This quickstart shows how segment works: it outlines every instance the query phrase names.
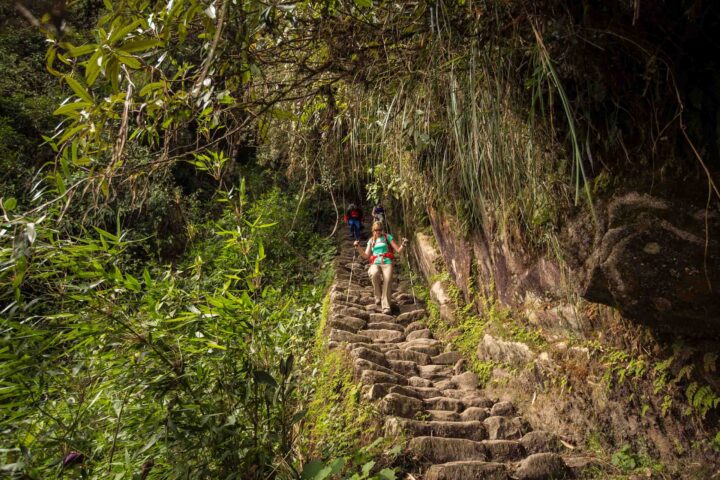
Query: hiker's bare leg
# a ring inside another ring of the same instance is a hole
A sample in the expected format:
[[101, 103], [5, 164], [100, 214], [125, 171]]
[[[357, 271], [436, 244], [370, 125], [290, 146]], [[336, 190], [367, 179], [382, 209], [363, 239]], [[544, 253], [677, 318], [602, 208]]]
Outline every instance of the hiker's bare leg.
[[383, 273], [379, 265], [372, 264], [367, 272], [369, 276], [374, 289], [375, 304], [378, 304], [381, 299], [382, 295], [382, 285]]

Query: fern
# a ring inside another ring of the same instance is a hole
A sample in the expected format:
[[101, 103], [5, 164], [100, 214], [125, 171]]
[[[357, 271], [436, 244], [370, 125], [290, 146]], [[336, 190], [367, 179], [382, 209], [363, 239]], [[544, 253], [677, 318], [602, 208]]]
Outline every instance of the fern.
[[720, 405], [720, 397], [707, 385], [700, 386], [697, 382], [692, 382], [686, 390], [686, 397], [692, 409], [698, 412], [703, 418], [706, 416], [707, 412], [716, 408]]

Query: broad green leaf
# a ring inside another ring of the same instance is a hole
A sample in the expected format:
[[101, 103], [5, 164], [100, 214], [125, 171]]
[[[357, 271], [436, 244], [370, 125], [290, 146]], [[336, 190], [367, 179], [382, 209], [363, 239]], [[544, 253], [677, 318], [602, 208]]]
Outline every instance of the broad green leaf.
[[89, 86], [92, 86], [96, 80], [101, 70], [103, 59], [103, 50], [98, 48], [95, 52], [85, 63], [85, 75], [86, 81]]
[[130, 53], [146, 51], [155, 47], [163, 45], [163, 42], [159, 40], [151, 38], [146, 38], [144, 39], [136, 39], [130, 40], [124, 43], [122, 47], [122, 50]]
[[76, 79], [69, 75], [66, 75], [64, 78], [66, 82], [77, 95], [82, 99], [89, 103], [93, 103], [93, 100], [91, 96], [87, 91]]
[[265, 384], [273, 388], [277, 387], [277, 383], [275, 379], [266, 371], [256, 370], [253, 374], [254, 378], [256, 382]]
[[109, 36], [108, 43], [113, 46], [117, 41], [124, 37], [131, 32], [136, 29], [143, 24], [143, 20], [136, 20], [124, 27], [118, 29]]
[[301, 475], [301, 480], [315, 480], [324, 467], [324, 465], [321, 461], [313, 460], [308, 463], [304, 465]]
[[382, 470], [377, 474], [377, 478], [384, 480], [396, 480], [397, 478], [396, 473], [392, 470], [387, 468]]
[[151, 92], [155, 90], [160, 89], [164, 87], [164, 82], [153, 82], [146, 85], [139, 91], [139, 95], [144, 97], [146, 96]]
[[9, 197], [7, 198], [2, 200], [2, 205], [4, 209], [8, 212], [9, 212], [15, 209], [17, 205], [17, 200], [13, 197]]
[[85, 44], [87, 45], [75, 46], [71, 46], [67, 52], [67, 56], [74, 58], [81, 56], [86, 55], [92, 52], [94, 52], [100, 47], [96, 44]]
[[140, 61], [129, 53], [118, 49], [118, 60], [125, 65], [133, 69], [139, 69], [142, 65]]
[[62, 136], [60, 138], [57, 143], [60, 144], [64, 144], [67, 140], [71, 138], [77, 133], [87, 128], [86, 125], [81, 124], [79, 125], [75, 124], [72, 128], [66, 129]]
[[79, 117], [78, 111], [90, 107], [92, 103], [85, 101], [78, 101], [74, 102], [71, 102], [61, 106], [54, 111], [52, 115], [63, 115], [75, 117]]

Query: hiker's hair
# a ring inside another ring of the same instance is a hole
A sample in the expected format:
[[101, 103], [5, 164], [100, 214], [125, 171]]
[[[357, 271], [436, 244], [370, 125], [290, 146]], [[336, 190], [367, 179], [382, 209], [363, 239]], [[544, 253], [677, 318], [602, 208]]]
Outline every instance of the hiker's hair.
[[383, 222], [379, 221], [377, 221], [372, 224], [372, 230], [374, 231], [376, 227], [378, 227], [384, 230], [384, 226]]

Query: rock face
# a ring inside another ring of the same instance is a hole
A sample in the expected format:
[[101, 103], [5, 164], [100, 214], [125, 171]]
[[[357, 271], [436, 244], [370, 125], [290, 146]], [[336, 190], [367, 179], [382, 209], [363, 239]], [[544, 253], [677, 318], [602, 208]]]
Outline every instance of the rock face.
[[606, 216], [607, 228], [597, 246], [585, 263], [586, 275], [582, 293], [585, 299], [617, 307], [625, 315], [656, 328], [692, 336], [720, 336], [720, 242], [718, 238], [720, 222], [717, 216], [703, 210], [694, 212], [685, 211], [663, 200], [647, 195], [632, 193], [615, 199], [607, 207]]
[[[619, 196], [606, 203], [597, 202], [596, 221], [587, 214], [567, 224], [560, 233], [560, 243], [570, 271], [570, 287], [587, 300], [615, 307], [625, 316], [655, 329], [689, 336], [720, 337], [720, 216], [717, 212], [676, 205], [659, 198], [634, 192]], [[562, 297], [566, 287], [557, 262], [553, 257], [537, 258], [522, 249], [521, 243], [502, 236], [489, 240], [483, 231], [476, 231], [466, 238], [458, 233], [456, 222], [446, 214], [441, 216], [430, 210], [430, 220], [438, 247], [426, 238], [415, 251], [424, 271], [441, 256], [458, 288], [467, 294], [472, 264], [476, 265], [479, 286], [487, 292], [493, 291], [501, 301], [508, 305], [517, 305], [528, 295]], [[582, 330], [588, 326], [567, 322], [558, 314], [558, 329]], [[442, 284], [432, 287], [443, 297]]]

